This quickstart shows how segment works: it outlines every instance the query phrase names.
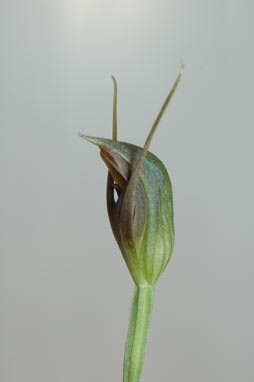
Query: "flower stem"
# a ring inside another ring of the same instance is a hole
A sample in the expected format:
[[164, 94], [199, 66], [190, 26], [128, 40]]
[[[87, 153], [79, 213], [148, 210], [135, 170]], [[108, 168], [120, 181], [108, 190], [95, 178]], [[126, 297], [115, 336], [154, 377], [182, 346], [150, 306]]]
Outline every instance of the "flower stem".
[[154, 289], [155, 288], [147, 286], [145, 287], [136, 287], [134, 294], [131, 308], [130, 319], [126, 343], [124, 361], [123, 382], [139, 382], [144, 358], [145, 349], [153, 303]]

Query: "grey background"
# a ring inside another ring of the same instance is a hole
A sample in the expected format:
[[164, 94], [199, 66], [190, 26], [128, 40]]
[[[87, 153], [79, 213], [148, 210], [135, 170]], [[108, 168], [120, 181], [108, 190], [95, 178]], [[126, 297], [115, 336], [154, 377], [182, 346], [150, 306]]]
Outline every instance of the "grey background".
[[109, 227], [105, 202], [106, 169], [96, 148], [77, 137], [77, 131], [96, 136], [111, 137], [111, 128], [113, 87], [110, 75], [114, 74], [119, 84], [119, 139], [142, 145], [161, 106], [179, 71], [179, 58], [183, 57], [186, 67], [184, 76], [152, 142], [151, 149], [166, 164], [172, 181], [174, 194], [176, 241], [173, 257], [156, 290], [156, 297], [142, 380], [147, 381], [207, 381], [253, 381], [253, 324], [254, 320], [253, 299], [253, 101], [253, 1], [189, 0], [153, 1], [1, 0], [0, 21], [1, 56], [0, 169], [1, 179], [0, 196], [0, 281], [0, 382], [117, 381], [122, 380], [122, 363], [133, 285]]

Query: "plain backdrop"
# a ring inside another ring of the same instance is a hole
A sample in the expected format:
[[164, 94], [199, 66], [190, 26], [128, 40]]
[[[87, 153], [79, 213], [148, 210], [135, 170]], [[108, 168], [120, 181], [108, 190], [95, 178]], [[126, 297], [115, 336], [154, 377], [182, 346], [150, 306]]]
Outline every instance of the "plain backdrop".
[[253, 205], [254, 186], [253, 177], [253, 42], [254, 4], [252, 0], [152, 0], [105, 1], [91, 0], [0, 0], [0, 38], [1, 42], [0, 85], [0, 382], [46, 382], [121, 381], [123, 354], [131, 300], [134, 286], [111, 232], [106, 211], [105, 195], [106, 169], [97, 148], [79, 138], [77, 132], [111, 138], [113, 85], [110, 75], [116, 76], [119, 88], [119, 139], [142, 146], [156, 116], [179, 71], [181, 56], [185, 63], [184, 76], [151, 144], [151, 149], [164, 163], [170, 174], [174, 195], [176, 241], [172, 260], [156, 288], [155, 303], [142, 378], [144, 382], [170, 381], [179, 382], [250, 382], [254, 380], [254, 343], [253, 272], [254, 268]]

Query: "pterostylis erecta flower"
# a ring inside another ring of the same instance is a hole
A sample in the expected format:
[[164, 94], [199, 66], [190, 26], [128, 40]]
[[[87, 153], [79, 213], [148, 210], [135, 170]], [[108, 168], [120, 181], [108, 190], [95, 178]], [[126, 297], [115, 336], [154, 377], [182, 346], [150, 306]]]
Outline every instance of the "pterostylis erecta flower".
[[110, 223], [116, 240], [131, 275], [136, 286], [131, 309], [130, 320], [126, 343], [124, 361], [123, 382], [139, 382], [142, 369], [147, 336], [153, 303], [154, 287], [169, 262], [173, 249], [174, 239], [173, 204], [171, 183], [166, 169], [163, 164], [155, 155], [148, 151], [151, 140], [160, 120], [168, 105], [172, 96], [176, 89], [182, 75], [184, 67], [182, 63], [180, 72], [157, 117], [148, 135], [143, 148], [117, 140], [117, 83], [113, 76], [114, 88], [113, 111], [113, 134], [112, 139], [97, 138], [79, 134], [83, 138], [99, 147], [101, 156], [108, 168], [107, 191], [107, 206]]

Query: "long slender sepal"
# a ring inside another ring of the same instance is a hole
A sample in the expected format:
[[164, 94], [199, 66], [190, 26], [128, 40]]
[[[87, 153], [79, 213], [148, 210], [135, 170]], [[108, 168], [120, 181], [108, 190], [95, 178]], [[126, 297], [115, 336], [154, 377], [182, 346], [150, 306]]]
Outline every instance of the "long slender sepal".
[[131, 309], [130, 319], [126, 343], [124, 361], [123, 382], [139, 382], [142, 369], [148, 332], [150, 321], [153, 304], [154, 288], [150, 287], [136, 287], [134, 294]]
[[112, 78], [114, 84], [114, 88], [113, 105], [113, 123], [112, 134], [112, 138], [113, 140], [117, 140], [117, 83], [113, 75]]
[[184, 69], [184, 65], [182, 60], [181, 62], [181, 68], [179, 73], [158, 115], [148, 135], [143, 148], [141, 152], [138, 160], [135, 166], [135, 168], [130, 179], [128, 183], [128, 187], [126, 189], [125, 198], [123, 203], [121, 212], [123, 216], [127, 217], [126, 220], [131, 221], [133, 217], [135, 205], [135, 198], [137, 186], [138, 179], [140, 175], [141, 169], [145, 160], [152, 138], [163, 115], [177, 87], [182, 76]]

